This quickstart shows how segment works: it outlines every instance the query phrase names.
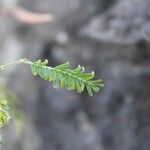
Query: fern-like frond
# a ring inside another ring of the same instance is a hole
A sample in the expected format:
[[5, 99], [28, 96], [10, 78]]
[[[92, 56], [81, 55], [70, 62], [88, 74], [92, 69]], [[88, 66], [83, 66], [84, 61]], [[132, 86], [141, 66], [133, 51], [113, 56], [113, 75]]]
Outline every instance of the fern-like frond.
[[75, 90], [79, 92], [80, 93], [84, 91], [85, 89], [86, 88], [90, 96], [91, 95], [92, 97], [93, 93], [93, 92], [97, 92], [104, 86], [103, 81], [104, 80], [93, 80], [95, 74], [93, 73], [95, 72], [89, 73], [85, 73], [84, 70], [85, 70], [83, 66], [78, 65], [78, 67], [74, 69], [73, 70], [69, 69], [69, 64], [68, 62], [57, 66], [53, 68], [54, 67], [47, 66], [48, 62], [48, 60], [46, 60], [43, 62], [40, 60], [37, 61], [31, 64], [31, 69], [34, 76], [38, 75], [42, 78], [49, 81], [52, 81], [53, 83], [54, 88], [60, 88], [58, 87], [64, 88], [64, 87], [68, 90]]

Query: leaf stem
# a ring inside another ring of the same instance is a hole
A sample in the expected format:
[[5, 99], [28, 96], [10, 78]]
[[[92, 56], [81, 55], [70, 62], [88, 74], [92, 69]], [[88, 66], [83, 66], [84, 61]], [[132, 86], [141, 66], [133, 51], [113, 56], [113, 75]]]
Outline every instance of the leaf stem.
[[22, 59], [20, 59], [11, 63], [4, 65], [0, 65], [0, 70], [4, 70], [8, 68], [17, 64], [26, 64], [30, 65], [33, 64], [31, 61], [26, 58]]

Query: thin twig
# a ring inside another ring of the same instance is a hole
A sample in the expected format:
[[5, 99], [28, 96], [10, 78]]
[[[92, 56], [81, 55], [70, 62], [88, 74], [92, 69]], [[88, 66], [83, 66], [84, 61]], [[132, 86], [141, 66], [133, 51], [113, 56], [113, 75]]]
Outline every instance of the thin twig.
[[0, 65], [0, 70], [3, 70], [8, 68], [14, 65], [19, 64], [26, 64], [31, 65], [32, 63], [32, 62], [25, 58], [24, 59], [20, 59], [11, 63], [4, 65]]

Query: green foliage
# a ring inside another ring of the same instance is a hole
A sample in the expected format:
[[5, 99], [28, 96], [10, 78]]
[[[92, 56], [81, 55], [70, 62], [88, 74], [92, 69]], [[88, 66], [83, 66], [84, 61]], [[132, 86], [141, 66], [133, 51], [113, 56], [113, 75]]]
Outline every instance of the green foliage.
[[47, 66], [48, 62], [48, 60], [46, 60], [43, 62], [40, 60], [37, 61], [31, 64], [31, 69], [34, 76], [38, 75], [42, 78], [49, 81], [52, 81], [53, 83], [54, 88], [60, 88], [58, 87], [64, 88], [64, 87], [68, 90], [75, 90], [80, 93], [84, 91], [85, 87], [87, 90], [89, 95], [92, 96], [93, 94], [93, 92], [98, 92], [104, 85], [102, 80], [93, 80], [95, 74], [93, 73], [95, 72], [89, 73], [85, 73], [84, 70], [85, 70], [83, 66], [78, 65], [78, 67], [74, 69], [73, 70], [69, 69], [69, 64], [68, 62], [57, 66], [53, 68], [54, 67]]
[[8, 104], [6, 100], [0, 100], [0, 128], [1, 128], [8, 123], [11, 117], [10, 117]]
[[[31, 70], [34, 76], [38, 75], [42, 78], [49, 81], [52, 81], [53, 83], [54, 88], [64, 88], [64, 87], [68, 90], [75, 90], [80, 93], [84, 91], [85, 89], [87, 90], [89, 95], [92, 96], [93, 96], [93, 92], [97, 92], [104, 86], [103, 82], [104, 81], [100, 79], [98, 80], [93, 80], [95, 74], [94, 71], [90, 73], [85, 73], [85, 70], [83, 66], [78, 65], [78, 67], [74, 69], [69, 69], [69, 64], [68, 62], [57, 66], [55, 67], [47, 66], [48, 62], [47, 58], [43, 63], [41, 60], [35, 61], [37, 62], [32, 62], [29, 60], [25, 58], [24, 58], [9, 64], [4, 65], [0, 65], [0, 70], [2, 70], [6, 69], [11, 66], [17, 64], [26, 64], [31, 66]], [[9, 110], [8, 107], [7, 101], [3, 100], [4, 99], [0, 97], [0, 128], [7, 124], [10, 118], [11, 118], [8, 111]], [[14, 112], [17, 112], [15, 107], [14, 106], [13, 108], [13, 103], [9, 102], [13, 109], [14, 108]], [[22, 118], [19, 114], [17, 118], [17, 113], [14, 113], [17, 119], [18, 118]]]
[[[20, 109], [20, 102], [16, 96], [9, 90], [3, 86], [0, 86], [0, 128], [1, 128], [7, 124], [8, 124], [10, 119], [12, 118], [10, 117], [14, 118], [14, 123], [16, 127], [16, 129], [20, 136], [23, 132], [24, 126], [23, 114], [21, 110]], [[0, 136], [0, 148], [2, 144], [3, 143], [3, 139], [1, 133]], [[8, 108], [10, 107], [11, 109]], [[7, 102], [6, 100], [7, 98]]]
[[13, 122], [15, 125], [16, 129], [20, 136], [22, 134], [24, 127], [24, 116], [22, 111], [21, 110], [21, 102], [17, 96], [10, 90], [4, 86], [0, 86], [0, 99], [8, 100], [7, 101], [7, 105], [11, 108], [8, 110], [11, 115], [12, 119], [13, 117]]
[[[53, 82], [54, 89], [55, 88], [64, 88], [64, 87], [68, 90], [75, 90], [80, 93], [84, 91], [86, 89], [89, 95], [92, 96], [93, 96], [93, 92], [97, 92], [104, 86], [103, 82], [104, 81], [100, 79], [98, 80], [93, 80], [95, 74], [94, 71], [90, 73], [85, 73], [85, 70], [83, 66], [78, 65], [78, 67], [74, 69], [69, 69], [69, 64], [68, 62], [57, 66], [55, 67], [47, 66], [48, 62], [47, 58], [43, 63], [41, 60], [35, 61], [37, 62], [32, 62], [25, 58], [26, 59], [21, 59], [12, 63], [4, 65], [0, 65], [0, 71], [8, 68], [16, 64], [25, 64], [30, 65], [32, 73], [35, 76], [39, 75], [42, 78], [49, 81]], [[5, 98], [4, 97], [0, 95], [0, 128], [1, 128], [8, 123], [11, 117], [10, 116], [9, 109], [7, 101], [3, 100]], [[14, 105], [15, 103], [8, 98], [9, 99], [9, 103], [14, 112], [10, 114], [14, 114], [14, 115], [18, 121], [18, 125], [21, 127], [22, 127], [21, 123], [20, 118], [22, 118], [21, 112], [17, 113], [18, 111], [16, 105]], [[2, 138], [0, 135], [0, 145], [2, 142]]]

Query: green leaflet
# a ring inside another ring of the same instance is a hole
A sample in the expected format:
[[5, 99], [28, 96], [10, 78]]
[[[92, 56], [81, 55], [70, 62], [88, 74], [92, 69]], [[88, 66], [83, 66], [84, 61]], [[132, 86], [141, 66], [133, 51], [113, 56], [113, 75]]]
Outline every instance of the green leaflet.
[[42, 78], [49, 81], [52, 81], [53, 83], [54, 88], [64, 88], [64, 87], [68, 90], [75, 90], [80, 93], [84, 91], [85, 89], [86, 88], [90, 96], [93, 96], [93, 92], [97, 92], [104, 86], [103, 81], [104, 80], [93, 80], [95, 74], [93, 73], [95, 72], [90, 73], [86, 73], [84, 72], [85, 70], [83, 66], [78, 65], [78, 67], [74, 69], [73, 70], [69, 69], [69, 64], [68, 62], [57, 66], [53, 68], [49, 66], [45, 66], [48, 64], [48, 60], [46, 60], [43, 62], [40, 60], [37, 61], [31, 64], [31, 69], [34, 76], [38, 75]]
[[62, 70], [64, 70], [68, 68], [69, 66], [69, 62], [66, 62], [66, 63], [56, 66], [55, 69]]

